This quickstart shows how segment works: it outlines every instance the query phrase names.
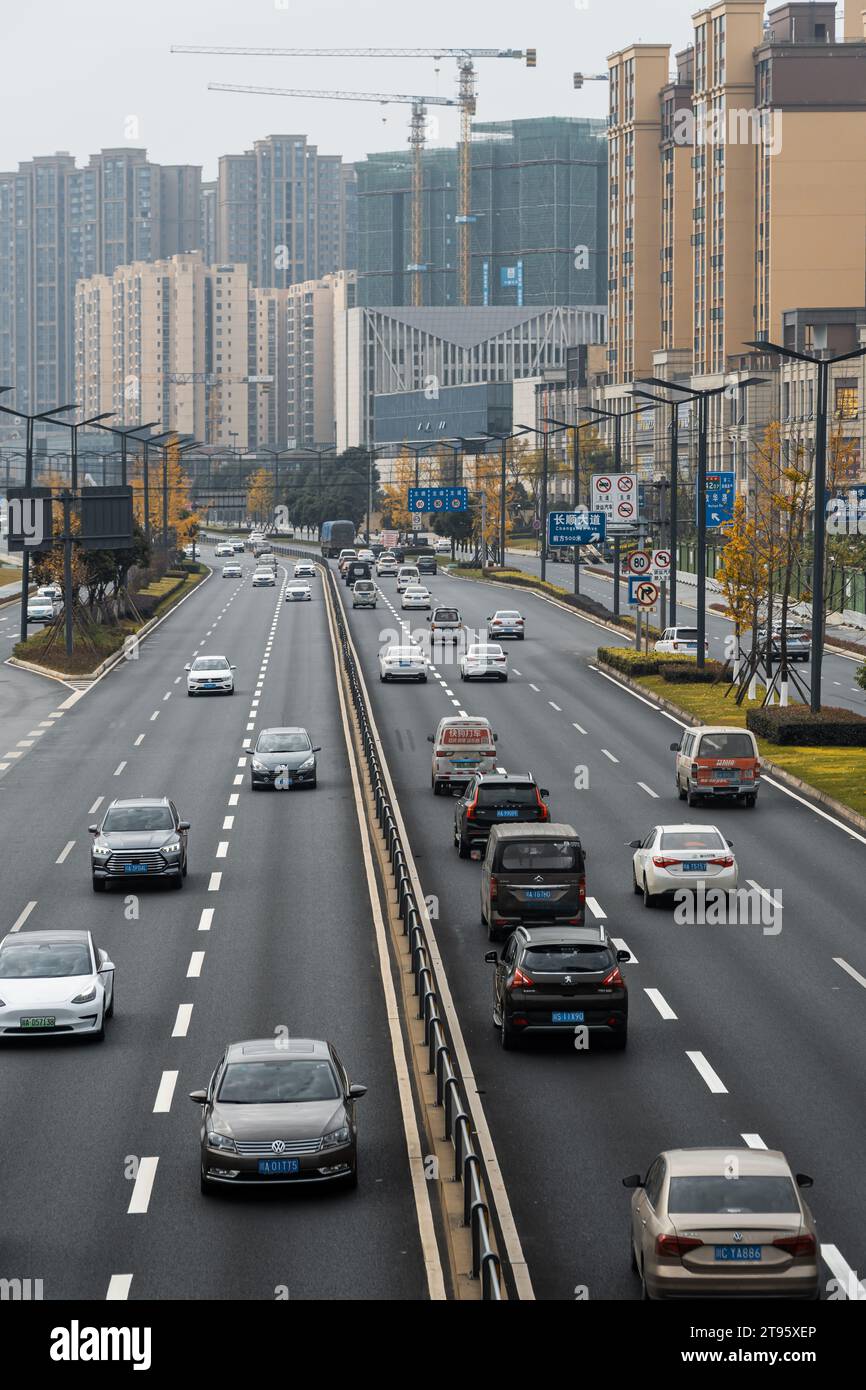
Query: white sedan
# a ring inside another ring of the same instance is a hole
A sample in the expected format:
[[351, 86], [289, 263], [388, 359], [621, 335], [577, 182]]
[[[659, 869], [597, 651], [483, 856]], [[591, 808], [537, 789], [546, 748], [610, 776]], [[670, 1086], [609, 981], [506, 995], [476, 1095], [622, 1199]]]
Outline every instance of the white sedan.
[[487, 677], [507, 681], [508, 677], [507, 664], [507, 657], [500, 644], [481, 644], [477, 643], [469, 646], [459, 662], [460, 679], [465, 681]]
[[410, 586], [403, 591], [401, 598], [401, 609], [431, 610], [431, 596], [429, 590], [422, 586]]
[[222, 566], [221, 574], [222, 578], [242, 578], [243, 573], [241, 565], [236, 562], [231, 562]]
[[315, 565], [309, 562], [299, 562], [295, 565], [292, 576], [296, 579], [315, 579], [317, 573]]
[[525, 623], [521, 614], [515, 610], [498, 610], [487, 619], [487, 634], [489, 638], [495, 638], [512, 637], [522, 641], [525, 636]]
[[308, 581], [293, 580], [288, 583], [285, 593], [285, 602], [311, 601], [311, 588]]
[[725, 838], [716, 826], [680, 824], [654, 827], [644, 839], [632, 841], [629, 846], [633, 849], [633, 887], [635, 893], [643, 893], [645, 906], [652, 906], [664, 895], [670, 895], [679, 890], [694, 890], [702, 884], [706, 889], [725, 891], [737, 889], [738, 869], [731, 842]]
[[424, 683], [428, 679], [426, 658], [419, 646], [414, 645], [392, 646], [382, 650], [379, 657], [380, 681], [413, 680]]
[[274, 571], [269, 568], [255, 569], [252, 580], [252, 587], [274, 587], [276, 583], [276, 579]]
[[205, 693], [219, 693], [232, 695], [234, 691], [234, 671], [237, 667], [229, 662], [224, 655], [198, 656], [192, 663], [185, 666], [187, 673], [187, 690], [189, 696]]
[[105, 951], [97, 948], [88, 930], [43, 930], [8, 934], [0, 944], [0, 1036], [34, 1036], [50, 1034], [83, 1034], [101, 1041], [105, 1034], [105, 1022], [114, 1012], [114, 966]]

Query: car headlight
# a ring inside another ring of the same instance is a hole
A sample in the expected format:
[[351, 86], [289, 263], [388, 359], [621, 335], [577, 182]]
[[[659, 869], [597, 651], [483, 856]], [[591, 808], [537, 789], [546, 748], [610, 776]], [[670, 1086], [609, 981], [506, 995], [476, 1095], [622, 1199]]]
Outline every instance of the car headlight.
[[111, 852], [111, 847], [95, 844], [92, 847], [93, 854], [99, 856], [108, 856]]
[[95, 982], [90, 988], [74, 996], [71, 1001], [72, 1004], [84, 1004], [93, 1001], [96, 997], [96, 986]]
[[178, 840], [167, 845], [163, 846], [162, 852], [168, 854], [179, 854], [181, 851], [181, 845]]
[[299, 768], [299, 771], [308, 771], [313, 769], [315, 765], [315, 756], [312, 755], [302, 763]]
[[236, 1153], [237, 1149], [234, 1139], [226, 1135], [220, 1134], [214, 1131], [209, 1131], [207, 1137], [208, 1146], [215, 1149]]
[[252, 770], [261, 773], [269, 771], [268, 766], [254, 758], [252, 761]]
[[322, 1149], [328, 1149], [340, 1146], [348, 1143], [350, 1138], [350, 1132], [348, 1126], [343, 1126], [326, 1134], [322, 1141]]

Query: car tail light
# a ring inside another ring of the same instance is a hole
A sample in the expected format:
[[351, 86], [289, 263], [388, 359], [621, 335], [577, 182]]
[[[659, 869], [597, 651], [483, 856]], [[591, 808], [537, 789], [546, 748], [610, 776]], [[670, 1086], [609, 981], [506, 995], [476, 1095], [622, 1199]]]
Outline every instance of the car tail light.
[[473, 800], [468, 806], [466, 812], [466, 819], [469, 820], [475, 819], [478, 800], [478, 792], [476, 788], [475, 796]]
[[666, 868], [677, 865], [680, 861], [676, 859], [666, 857], [662, 855], [653, 856], [652, 862], [656, 868]]
[[585, 878], [581, 878], [579, 885], [579, 899], [582, 904], [585, 900], [586, 892]]
[[624, 984], [623, 978], [619, 967], [615, 966], [601, 981], [602, 986], [618, 987]]
[[550, 816], [549, 808], [544, 803], [537, 787], [535, 788], [537, 801], [540, 812], [539, 819], [543, 821], [549, 820]]
[[733, 856], [728, 855], [726, 856], [722, 856], [708, 860], [708, 864], [727, 868], [731, 868], [734, 864], [734, 860]]
[[800, 1235], [775, 1239], [772, 1243], [774, 1247], [782, 1249], [792, 1256], [797, 1257], [813, 1256], [816, 1252], [816, 1242], [814, 1236], [810, 1234], [800, 1234]]
[[676, 641], [672, 641], [672, 649], [676, 651], [677, 650], [679, 650], [680, 644], [680, 643]]
[[498, 897], [498, 881], [495, 875], [491, 875], [489, 884], [490, 898], [491, 902], [497, 901]]
[[695, 1237], [687, 1237], [662, 1234], [657, 1236], [656, 1247], [657, 1255], [671, 1257], [680, 1257], [689, 1252], [702, 1246], [704, 1242], [700, 1239]]
[[525, 986], [534, 987], [534, 981], [519, 968], [516, 968], [512, 979], [509, 985], [509, 989], [521, 988]]

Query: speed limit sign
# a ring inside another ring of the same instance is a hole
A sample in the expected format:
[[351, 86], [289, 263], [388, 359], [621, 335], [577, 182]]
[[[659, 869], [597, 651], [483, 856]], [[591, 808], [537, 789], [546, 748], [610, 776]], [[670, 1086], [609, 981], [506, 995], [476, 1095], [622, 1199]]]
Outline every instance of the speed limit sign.
[[637, 575], [642, 575], [647, 574], [651, 566], [651, 559], [648, 552], [641, 550], [636, 550], [628, 557], [627, 566], [631, 573]]

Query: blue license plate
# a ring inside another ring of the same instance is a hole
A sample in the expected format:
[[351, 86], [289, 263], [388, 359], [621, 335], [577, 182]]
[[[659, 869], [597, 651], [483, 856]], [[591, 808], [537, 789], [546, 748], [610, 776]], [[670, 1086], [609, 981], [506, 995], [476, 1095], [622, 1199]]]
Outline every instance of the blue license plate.
[[551, 1016], [553, 1024], [562, 1023], [576, 1024], [584, 1022], [585, 1016], [583, 1011], [560, 1012], [553, 1012]]
[[552, 894], [551, 890], [543, 889], [527, 889], [524, 893], [525, 900], [547, 900], [551, 898]]
[[714, 1246], [714, 1257], [716, 1261], [725, 1262], [747, 1263], [762, 1262], [762, 1246], [747, 1245], [743, 1246]]
[[299, 1172], [299, 1159], [258, 1159], [258, 1173], [264, 1175], [293, 1174]]
[[498, 809], [496, 813], [497, 818], [509, 818], [514, 819], [518, 818], [519, 813], [517, 809]]
[[686, 871], [690, 871], [701, 872], [706, 870], [707, 866], [706, 861], [688, 861], [683, 863], [682, 868]]
[[148, 866], [144, 863], [129, 864], [129, 863], [124, 866], [125, 873], [143, 873], [147, 871]]

